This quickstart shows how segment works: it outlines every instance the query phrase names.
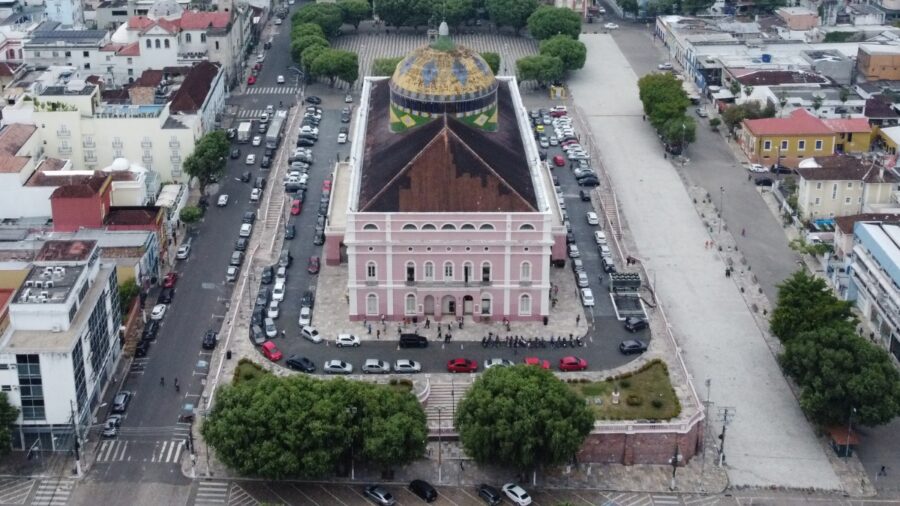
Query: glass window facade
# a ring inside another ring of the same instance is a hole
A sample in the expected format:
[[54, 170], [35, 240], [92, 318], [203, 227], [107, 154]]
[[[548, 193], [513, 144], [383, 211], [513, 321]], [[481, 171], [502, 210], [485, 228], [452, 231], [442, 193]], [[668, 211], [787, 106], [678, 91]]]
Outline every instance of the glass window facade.
[[41, 374], [40, 367], [40, 358], [38, 354], [16, 355], [23, 420], [44, 420], [46, 417]]
[[86, 400], [86, 385], [85, 374], [82, 345], [81, 339], [79, 339], [74, 347], [72, 355], [73, 368], [76, 391], [76, 395], [78, 411], [81, 412]]

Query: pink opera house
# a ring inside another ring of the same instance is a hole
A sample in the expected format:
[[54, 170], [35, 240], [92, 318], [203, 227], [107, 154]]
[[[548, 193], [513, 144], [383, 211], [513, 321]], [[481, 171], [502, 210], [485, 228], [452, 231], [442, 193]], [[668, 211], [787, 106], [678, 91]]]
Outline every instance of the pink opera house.
[[540, 320], [550, 312], [550, 262], [566, 258], [564, 214], [558, 206], [548, 166], [540, 160], [529, 120], [514, 78], [495, 77], [485, 61], [476, 52], [453, 44], [444, 31], [436, 42], [418, 49], [401, 61], [391, 79], [366, 77], [352, 135], [353, 144], [349, 160], [336, 166], [325, 248], [326, 260], [331, 266], [346, 261], [348, 268], [347, 294], [351, 320], [376, 320], [383, 314], [388, 320], [469, 317], [475, 321]]

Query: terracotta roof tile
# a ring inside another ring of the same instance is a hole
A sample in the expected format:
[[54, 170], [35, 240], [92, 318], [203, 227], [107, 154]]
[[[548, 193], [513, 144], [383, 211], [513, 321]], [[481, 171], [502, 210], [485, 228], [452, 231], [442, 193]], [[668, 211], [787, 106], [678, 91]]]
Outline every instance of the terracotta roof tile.
[[882, 170], [881, 165], [856, 157], [844, 155], [834, 155], [836, 156], [817, 157], [813, 158], [820, 167], [806, 168], [801, 168], [796, 171], [803, 179], [815, 181], [864, 181], [868, 183], [894, 183], [900, 181], [900, 177], [892, 170]]
[[867, 118], [835, 118], [822, 120], [832, 131], [837, 133], [850, 132], [869, 132], [872, 130]]
[[230, 12], [211, 12], [187, 11], [182, 14], [180, 21], [180, 27], [185, 30], [198, 30], [208, 28], [226, 28], [230, 22]]
[[837, 228], [846, 234], [852, 233], [855, 223], [860, 222], [877, 222], [900, 223], [900, 215], [891, 213], [865, 213], [856, 215], [836, 217], [835, 221]]
[[832, 129], [827, 126], [822, 120], [812, 115], [803, 109], [796, 109], [786, 118], [769, 118], [746, 120], [743, 121], [743, 126], [755, 135], [794, 135], [817, 134], [829, 134], [833, 133]]
[[144, 207], [112, 207], [104, 220], [105, 225], [119, 226], [146, 225], [150, 225], [155, 224], [160, 213], [161, 208], [156, 206], [148, 206]]
[[218, 74], [219, 68], [217, 64], [204, 61], [198, 63], [190, 70], [179, 88], [175, 93], [172, 99], [169, 111], [176, 112], [192, 113], [200, 110], [209, 92], [216, 75]]
[[22, 66], [24, 64], [19, 64], [7, 62], [0, 62], [0, 76], [9, 77], [13, 76]]
[[0, 173], [8, 173], [19, 172], [30, 160], [30, 156], [16, 156], [19, 151], [37, 130], [36, 126], [32, 125], [18, 124], [11, 124], [0, 130]]
[[148, 87], [155, 87], [159, 85], [163, 78], [163, 72], [160, 70], [148, 69], [143, 71], [141, 75], [133, 84], [133, 86]]

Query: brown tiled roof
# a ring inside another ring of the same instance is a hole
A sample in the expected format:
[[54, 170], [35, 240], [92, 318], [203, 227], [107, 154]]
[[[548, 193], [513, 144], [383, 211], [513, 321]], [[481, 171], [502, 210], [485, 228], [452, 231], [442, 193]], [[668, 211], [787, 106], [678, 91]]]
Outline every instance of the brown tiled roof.
[[865, 213], [856, 215], [836, 217], [835, 221], [837, 228], [846, 234], [852, 233], [855, 223], [860, 222], [875, 222], [900, 223], [900, 215], [888, 213]]
[[896, 118], [900, 116], [893, 108], [891, 102], [880, 95], [876, 95], [866, 101], [864, 113], [866, 117], [870, 118], [883, 119]]
[[47, 240], [35, 257], [35, 261], [82, 261], [87, 260], [97, 241], [89, 240]]
[[51, 199], [62, 198], [89, 198], [98, 194], [101, 190], [108, 179], [107, 175], [96, 172], [91, 176], [82, 176], [83, 180], [77, 183], [71, 184], [65, 184], [54, 190], [50, 197]]
[[105, 225], [148, 225], [155, 224], [161, 208], [156, 206], [146, 206], [144, 207], [113, 207], [106, 216], [104, 222]]
[[198, 111], [202, 106], [210, 90], [213, 81], [219, 70], [218, 65], [206, 61], [198, 63], [190, 70], [179, 88], [175, 93], [170, 104], [170, 111], [192, 113]]
[[[68, 175], [47, 175], [44, 171], [53, 170], [57, 170], [62, 167], [46, 166], [46, 159], [34, 174], [26, 181], [26, 186], [33, 187], [60, 187], [68, 185], [77, 185], [86, 184], [92, 177], [104, 177], [103, 173], [96, 171], [91, 175], [78, 174]], [[58, 161], [65, 163], [63, 160]]]
[[219, 12], [185, 11], [178, 22], [182, 29], [187, 30], [196, 30], [208, 28], [226, 28], [230, 22], [231, 12]]
[[806, 180], [823, 181], [864, 181], [868, 183], [892, 183], [900, 181], [900, 177], [891, 169], [882, 170], [879, 164], [846, 155], [837, 155], [825, 157], [815, 157], [815, 161], [821, 167], [813, 168], [801, 168], [797, 170], [798, 174]]
[[20, 69], [23, 64], [19, 64], [7, 62], [0, 62], [0, 76], [5, 77], [10, 77], [14, 75]]
[[481, 131], [449, 116], [440, 117], [424, 125], [402, 133], [391, 133], [389, 125], [389, 98], [387, 80], [373, 83], [369, 106], [359, 200], [360, 211], [385, 212], [483, 212], [494, 211], [525, 212], [537, 210], [536, 197], [507, 83], [502, 83], [498, 92], [498, 130], [494, 132]]
[[0, 130], [0, 173], [8, 173], [19, 172], [30, 160], [30, 156], [16, 156], [18, 152], [36, 131], [36, 126], [23, 124], [11, 124]]
[[163, 78], [163, 74], [162, 70], [147, 69], [143, 71], [141, 75], [133, 84], [133, 86], [150, 87], [155, 87], [159, 85]]

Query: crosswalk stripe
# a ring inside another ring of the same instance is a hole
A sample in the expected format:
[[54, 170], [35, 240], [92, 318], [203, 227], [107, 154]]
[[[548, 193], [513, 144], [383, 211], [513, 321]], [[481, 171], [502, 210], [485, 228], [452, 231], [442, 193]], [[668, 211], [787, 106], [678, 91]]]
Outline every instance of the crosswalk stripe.
[[229, 482], [224, 482], [203, 481], [199, 483], [196, 495], [195, 494], [194, 505], [221, 504], [225, 504], [228, 499], [229, 491]]
[[681, 504], [680, 498], [678, 496], [662, 495], [652, 495], [651, 497], [654, 505], [663, 505], [674, 504], [676, 505]]
[[245, 94], [258, 94], [281, 95], [294, 95], [300, 93], [300, 87], [294, 86], [283, 86], [265, 87], [267, 86], [259, 87], [254, 85], [248, 87]]
[[35, 495], [31, 504], [34, 506], [65, 506], [75, 484], [74, 480], [58, 478], [56, 479], [49, 479], [41, 481], [36, 490]]

